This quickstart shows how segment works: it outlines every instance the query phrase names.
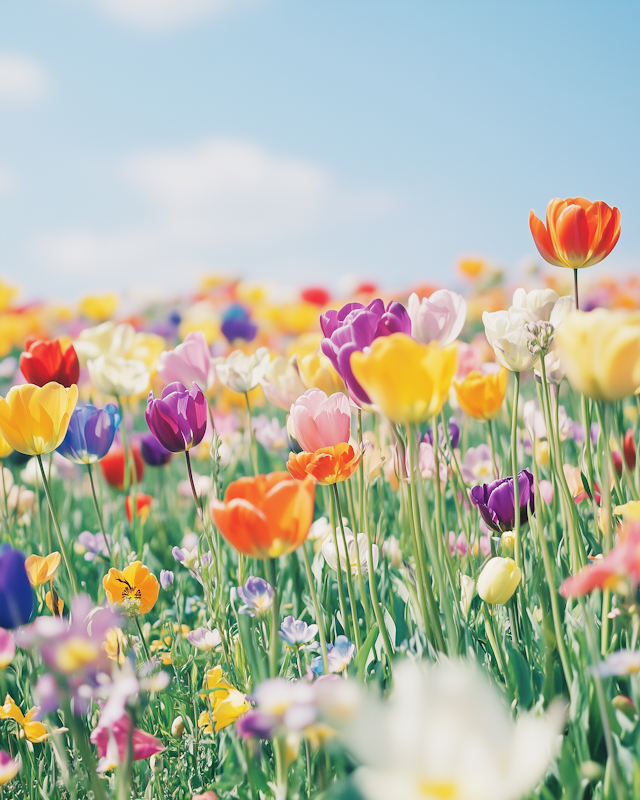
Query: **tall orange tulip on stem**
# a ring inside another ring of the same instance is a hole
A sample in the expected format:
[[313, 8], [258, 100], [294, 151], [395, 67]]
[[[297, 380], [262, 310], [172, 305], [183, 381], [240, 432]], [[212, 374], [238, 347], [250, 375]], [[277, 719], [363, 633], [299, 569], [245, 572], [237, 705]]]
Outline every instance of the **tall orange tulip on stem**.
[[546, 226], [531, 210], [529, 220], [531, 232], [540, 255], [549, 263], [558, 266], [574, 269], [574, 284], [576, 308], [579, 308], [577, 270], [599, 263], [612, 251], [618, 240], [620, 233], [620, 212], [618, 208], [609, 206], [601, 201], [592, 202], [581, 197], [563, 199], [556, 198], [550, 201], [547, 207]]

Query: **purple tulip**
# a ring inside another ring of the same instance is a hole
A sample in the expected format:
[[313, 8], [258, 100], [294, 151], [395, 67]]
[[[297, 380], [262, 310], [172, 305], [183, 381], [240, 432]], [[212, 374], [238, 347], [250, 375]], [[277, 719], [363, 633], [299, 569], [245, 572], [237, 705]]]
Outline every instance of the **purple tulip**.
[[163, 446], [156, 438], [153, 434], [149, 433], [141, 437], [140, 446], [141, 455], [145, 463], [151, 467], [157, 467], [166, 465], [171, 459], [172, 453]]
[[362, 351], [377, 338], [399, 332], [411, 335], [411, 321], [407, 311], [398, 301], [391, 301], [385, 309], [384, 302], [378, 298], [365, 307], [361, 304], [354, 302], [346, 304], [340, 311], [330, 310], [320, 316], [320, 321], [324, 337], [321, 346], [324, 353], [345, 382], [352, 398], [358, 405], [370, 404], [370, 399], [362, 387], [356, 380], [351, 369], [350, 358], [353, 352]]
[[[477, 485], [471, 491], [471, 500], [478, 508], [483, 519], [488, 526], [498, 533], [514, 530], [515, 521], [513, 477], [507, 477], [495, 481], [489, 484]], [[519, 472], [518, 477], [520, 512], [520, 524], [527, 522], [529, 513], [534, 514], [534, 482], [533, 475], [527, 468]]]
[[0, 551], [0, 627], [7, 629], [14, 629], [28, 622], [33, 611], [34, 605], [34, 593], [25, 568], [25, 557], [22, 552], [16, 550], [5, 544]]
[[159, 399], [154, 399], [153, 392], [149, 393], [145, 417], [150, 430], [161, 445], [171, 452], [185, 452], [201, 442], [206, 431], [207, 415], [207, 401], [202, 390], [195, 382], [188, 391], [182, 383], [174, 382], [165, 387]]
[[[449, 423], [449, 436], [454, 450], [458, 446], [460, 438], [460, 429], [455, 421], [451, 420]], [[442, 423], [439, 423], [438, 427], [439, 443], [441, 450], [447, 443], [447, 442], [444, 436], [444, 429]], [[433, 432], [432, 428], [428, 428], [423, 437], [422, 441], [427, 442], [433, 446], [434, 440]]]

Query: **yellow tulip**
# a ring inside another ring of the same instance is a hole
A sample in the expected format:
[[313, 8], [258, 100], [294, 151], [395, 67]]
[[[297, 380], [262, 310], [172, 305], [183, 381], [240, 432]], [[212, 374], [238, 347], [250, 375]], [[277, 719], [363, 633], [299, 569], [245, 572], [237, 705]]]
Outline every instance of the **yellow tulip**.
[[297, 359], [297, 364], [300, 378], [303, 384], [306, 389], [316, 388], [322, 390], [328, 395], [339, 392], [346, 392], [346, 387], [343, 380], [334, 368], [328, 358], [322, 354], [309, 354]]
[[431, 419], [440, 412], [448, 395], [456, 365], [456, 344], [441, 347], [437, 342], [421, 344], [402, 332], [375, 339], [368, 353], [354, 352], [351, 356], [351, 367], [355, 377], [381, 412], [393, 422], [407, 424], [418, 423]]
[[79, 308], [81, 314], [92, 321], [97, 322], [102, 322], [111, 318], [117, 309], [118, 301], [117, 295], [113, 294], [106, 294], [102, 295], [95, 295], [87, 296], [80, 301]]
[[38, 707], [33, 707], [24, 715], [11, 696], [7, 694], [5, 700], [4, 706], [0, 706], [0, 719], [10, 719], [15, 721], [20, 727], [19, 737], [27, 737], [29, 742], [38, 743], [43, 742], [49, 735], [43, 723], [33, 720], [33, 718], [39, 710]]
[[0, 433], [0, 460], [7, 458], [13, 451], [13, 449]]
[[512, 558], [493, 557], [486, 564], [477, 580], [477, 591], [479, 595], [487, 604], [505, 604], [513, 595], [521, 579], [521, 571]]
[[5, 398], [0, 398], [0, 432], [13, 449], [30, 456], [40, 455], [52, 452], [60, 445], [65, 436], [73, 410], [77, 402], [78, 390], [75, 384], [68, 389], [55, 382], [50, 382], [41, 388], [31, 384], [12, 387]]
[[236, 689], [225, 679], [222, 667], [218, 665], [205, 673], [205, 684], [209, 694], [201, 694], [201, 697], [208, 697], [212, 708], [211, 712], [205, 711], [200, 714], [198, 721], [198, 726], [203, 728], [206, 733], [212, 733], [211, 720], [215, 725], [216, 732], [231, 724], [249, 709], [250, 705], [243, 694]]
[[25, 561], [25, 567], [31, 585], [35, 587], [46, 583], [53, 579], [61, 562], [61, 554], [55, 551], [45, 557], [37, 555], [30, 555]]
[[591, 312], [574, 311], [567, 315], [558, 329], [555, 337], [556, 349], [566, 368], [566, 376], [574, 389], [595, 400], [616, 401], [632, 395], [640, 386], [640, 311], [631, 312], [620, 310], [597, 309]]
[[478, 370], [473, 370], [462, 380], [453, 382], [458, 402], [463, 411], [473, 418], [487, 421], [495, 417], [500, 411], [506, 392], [508, 377], [508, 371], [502, 367], [498, 371], [485, 374]]

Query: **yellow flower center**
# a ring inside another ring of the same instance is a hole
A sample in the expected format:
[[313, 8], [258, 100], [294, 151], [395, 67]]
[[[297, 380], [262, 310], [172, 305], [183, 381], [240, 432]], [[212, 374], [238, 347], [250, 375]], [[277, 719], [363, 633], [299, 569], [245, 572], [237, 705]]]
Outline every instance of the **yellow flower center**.
[[72, 637], [60, 647], [57, 652], [57, 660], [60, 670], [65, 673], [70, 673], [78, 670], [95, 660], [99, 653], [97, 645], [81, 637]]
[[435, 800], [454, 800], [458, 793], [456, 784], [450, 781], [432, 781], [422, 779], [418, 781], [418, 791], [427, 798], [432, 798]]

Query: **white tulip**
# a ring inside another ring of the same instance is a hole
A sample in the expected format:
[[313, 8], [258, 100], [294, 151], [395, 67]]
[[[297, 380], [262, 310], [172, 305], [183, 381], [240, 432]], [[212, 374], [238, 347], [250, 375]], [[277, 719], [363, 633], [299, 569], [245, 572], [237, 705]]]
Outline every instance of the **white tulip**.
[[448, 661], [434, 666], [406, 659], [394, 668], [394, 690], [387, 700], [360, 689], [360, 702], [352, 698], [348, 718], [332, 717], [330, 705], [325, 705], [329, 723], [336, 726], [344, 743], [362, 765], [354, 774], [355, 783], [366, 800], [425, 800], [429, 798], [458, 798], [462, 800], [517, 800], [530, 792], [543, 777], [560, 747], [565, 714], [561, 704], [552, 704], [546, 713], [520, 713], [515, 722], [503, 696], [478, 668], [464, 661]]
[[408, 311], [411, 321], [412, 336], [421, 343], [427, 344], [432, 341], [437, 340], [443, 346], [452, 343], [459, 335], [464, 325], [466, 317], [466, 302], [463, 297], [455, 292], [445, 289], [440, 289], [420, 301], [416, 293], [412, 293], [408, 302]]
[[269, 350], [265, 347], [259, 347], [253, 355], [246, 355], [240, 350], [233, 351], [227, 358], [216, 364], [216, 372], [219, 379], [226, 388], [239, 393], [245, 393], [250, 391], [258, 385], [264, 376], [270, 361]]
[[484, 312], [482, 317], [485, 328], [485, 334], [496, 355], [498, 362], [507, 369], [514, 372], [520, 372], [530, 369], [538, 359], [538, 355], [531, 352], [529, 346], [531, 335], [525, 330], [525, 324], [535, 322], [536, 318], [526, 309], [511, 307], [508, 311]]
[[[368, 543], [367, 534], [359, 533], [356, 539], [350, 529], [345, 527], [345, 535], [347, 546], [348, 560], [352, 574], [357, 575], [358, 571], [358, 555], [363, 576], [369, 572], [368, 554]], [[337, 527], [338, 552], [332, 535], [325, 538], [322, 544], [322, 553], [328, 566], [336, 572], [338, 568], [338, 554], [339, 552], [341, 569], [346, 569], [347, 562], [341, 530]], [[373, 570], [377, 568], [379, 557], [378, 545], [373, 544]]]
[[101, 355], [126, 357], [134, 343], [136, 333], [134, 327], [127, 323], [117, 324], [111, 320], [96, 326], [83, 330], [73, 344], [81, 366], [87, 366], [89, 360], [97, 358]]
[[145, 392], [149, 386], [150, 378], [149, 370], [144, 362], [133, 359], [127, 359], [117, 356], [110, 356], [102, 355], [87, 362], [87, 367], [92, 381], [95, 387], [104, 394], [122, 397], [127, 397]]
[[293, 403], [305, 392], [305, 387], [302, 383], [297, 369], [294, 364], [282, 356], [278, 356], [269, 363], [261, 383], [265, 395], [268, 401], [279, 408], [288, 411]]

